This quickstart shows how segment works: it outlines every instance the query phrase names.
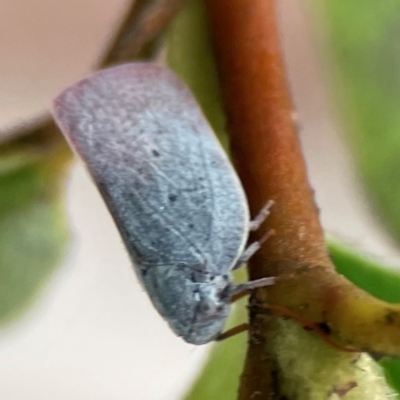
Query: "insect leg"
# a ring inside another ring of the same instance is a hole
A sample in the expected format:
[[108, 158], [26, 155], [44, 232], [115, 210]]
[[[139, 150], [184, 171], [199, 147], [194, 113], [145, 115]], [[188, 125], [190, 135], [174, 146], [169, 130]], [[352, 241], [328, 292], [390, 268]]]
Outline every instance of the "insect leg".
[[264, 242], [270, 237], [275, 234], [275, 230], [270, 230], [264, 234], [261, 238], [260, 240], [254, 242], [246, 248], [240, 257], [239, 257], [234, 266], [233, 269], [234, 270], [240, 267], [248, 261], [261, 247]]
[[253, 290], [261, 287], [270, 286], [275, 284], [278, 278], [272, 277], [263, 278], [239, 284], [233, 285], [230, 291], [230, 296], [231, 302], [233, 302], [248, 294]]
[[257, 215], [251, 222], [250, 220], [249, 229], [250, 231], [254, 231], [257, 230], [270, 214], [270, 210], [274, 203], [274, 201], [273, 200], [269, 200], [263, 207]]
[[[268, 286], [275, 284], [277, 278], [271, 277], [266, 278], [262, 278], [257, 280], [247, 282], [243, 284], [238, 284], [233, 286], [230, 292], [230, 299], [231, 303], [232, 303], [249, 294], [251, 290], [261, 287]], [[245, 331], [249, 330], [249, 323], [242, 323], [224, 332], [219, 334], [215, 339], [217, 341], [222, 341]]]
[[[230, 299], [232, 303], [246, 295], [252, 290], [262, 287], [273, 285], [276, 281], [276, 277], [267, 277], [232, 286], [230, 293]], [[248, 246], [237, 261], [233, 269], [237, 269], [248, 261], [261, 247], [264, 242], [271, 236], [275, 234], [275, 230], [269, 230], [257, 241]], [[250, 224], [250, 230], [258, 229], [259, 227], [265, 220], [270, 213], [270, 208], [274, 203], [271, 199], [262, 209], [256, 217]], [[232, 336], [232, 335], [236, 334], [236, 331], [231, 334], [228, 330], [225, 337], [225, 333], [223, 334], [223, 338]], [[241, 333], [241, 330], [237, 331]]]
[[[240, 267], [244, 264], [259, 250], [261, 246], [270, 236], [274, 234], [274, 232], [272, 229], [262, 236], [260, 240], [255, 242], [248, 246], [239, 258], [233, 268], [234, 270]], [[270, 214], [270, 209], [274, 203], [274, 201], [270, 199], [264, 206], [255, 218], [250, 222], [249, 227], [249, 231], [257, 230]]]
[[246, 331], [249, 330], [249, 324], [247, 323], [243, 323], [241, 324], [236, 326], [224, 332], [219, 334], [215, 339], [217, 341], [222, 341], [226, 339], [230, 338], [237, 335], [238, 334]]

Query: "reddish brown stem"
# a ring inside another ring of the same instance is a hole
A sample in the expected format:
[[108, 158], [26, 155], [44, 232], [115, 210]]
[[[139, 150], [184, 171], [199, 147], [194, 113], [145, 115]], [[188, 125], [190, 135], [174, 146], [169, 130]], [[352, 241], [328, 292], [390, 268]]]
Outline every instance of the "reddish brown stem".
[[[274, 201], [270, 217], [258, 233], [259, 237], [267, 230], [272, 229], [276, 232], [250, 261], [249, 272], [251, 280], [269, 276], [282, 276], [275, 286], [258, 290], [252, 297], [252, 304], [276, 304], [310, 322], [322, 323], [329, 328], [331, 335], [346, 346], [388, 354], [400, 354], [400, 306], [385, 304], [362, 291], [336, 273], [328, 255], [316, 205], [308, 182], [305, 164], [297, 135], [292, 104], [286, 78], [276, 18], [275, 0], [205, 0], [211, 28], [211, 33], [234, 160], [246, 191], [253, 216], [269, 199]], [[239, 395], [240, 399], [253, 399], [255, 394], [262, 399], [280, 395], [276, 378], [279, 367], [268, 344], [278, 326], [276, 316], [267, 314], [259, 307], [250, 307], [250, 342]]]
[[276, 274], [281, 263], [285, 260], [294, 265], [305, 260], [318, 264], [325, 260], [327, 255], [317, 210], [309, 184], [293, 118], [293, 110], [284, 70], [279, 38], [275, 16], [274, 0], [206, 0], [211, 24], [213, 40], [226, 112], [233, 153], [238, 172], [246, 189], [251, 210], [255, 213], [267, 200], [275, 201], [266, 225], [276, 231], [276, 235], [268, 240], [259, 254], [259, 259], [268, 253], [268, 262], [254, 262], [250, 272], [252, 278]]
[[[237, 169], [245, 188], [253, 215], [267, 200], [274, 200], [274, 205], [264, 229], [272, 229], [276, 232], [251, 261], [249, 273], [252, 279], [288, 272], [302, 263], [309, 265], [323, 264], [328, 258], [317, 210], [309, 184], [293, 117], [293, 108], [286, 80], [277, 26], [274, 0], [205, 0], [211, 24], [212, 36], [234, 159]], [[253, 315], [251, 329], [257, 331], [259, 341], [250, 343], [242, 384], [240, 398], [246, 398], [255, 392], [263, 393], [265, 397], [273, 392], [272, 372], [274, 368], [273, 361], [268, 359], [264, 344], [266, 336], [257, 324], [258, 318]]]

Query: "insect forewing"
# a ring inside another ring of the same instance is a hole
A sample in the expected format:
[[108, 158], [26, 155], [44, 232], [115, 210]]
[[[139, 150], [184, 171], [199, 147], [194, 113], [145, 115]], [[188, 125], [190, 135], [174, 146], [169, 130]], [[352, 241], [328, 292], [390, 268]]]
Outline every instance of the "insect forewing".
[[228, 270], [242, 250], [247, 238], [248, 214], [246, 200], [239, 182], [222, 149], [188, 89], [170, 72], [160, 65], [153, 63], [127, 64], [98, 72], [63, 92], [55, 101], [54, 115], [63, 132], [72, 146], [86, 163], [115, 220], [134, 261], [148, 265], [178, 262], [201, 265], [211, 269]]

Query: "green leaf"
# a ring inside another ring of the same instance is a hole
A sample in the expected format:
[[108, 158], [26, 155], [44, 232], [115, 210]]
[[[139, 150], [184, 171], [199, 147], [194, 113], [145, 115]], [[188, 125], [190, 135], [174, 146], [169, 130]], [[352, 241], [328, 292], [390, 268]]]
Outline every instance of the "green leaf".
[[55, 269], [64, 250], [67, 238], [67, 230], [60, 190], [65, 164], [65, 155], [58, 151], [43, 152], [38, 150], [36, 145], [11, 145], [0, 147], [0, 304], [0, 323], [4, 324], [16, 317], [31, 304], [32, 300]]
[[322, 9], [323, 13], [318, 13], [317, 26], [326, 30], [326, 36], [333, 54], [326, 67], [334, 65], [337, 69], [328, 78], [337, 97], [337, 105], [341, 108], [354, 156], [371, 199], [377, 207], [380, 216], [399, 241], [400, 238], [400, 145], [400, 2], [391, 0], [326, 0], [314, 2], [315, 7]]
[[344, 275], [356, 285], [372, 294], [374, 296], [385, 301], [392, 303], [400, 303], [400, 271], [383, 266], [374, 259], [365, 255], [361, 255], [357, 252], [335, 241], [330, 240], [329, 245], [330, 254], [338, 272]]
[[[338, 272], [344, 275], [355, 284], [361, 288], [367, 291], [376, 297], [388, 302], [395, 303], [400, 303], [400, 272], [383, 266], [371, 257], [361, 255], [355, 251], [335, 241], [330, 241], [329, 246], [330, 254]], [[387, 358], [379, 362], [384, 369], [388, 381], [400, 394], [400, 358]]]

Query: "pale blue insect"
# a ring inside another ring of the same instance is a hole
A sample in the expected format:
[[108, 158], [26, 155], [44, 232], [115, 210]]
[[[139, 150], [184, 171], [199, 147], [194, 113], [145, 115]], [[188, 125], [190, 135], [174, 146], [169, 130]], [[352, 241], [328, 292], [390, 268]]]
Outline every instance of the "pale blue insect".
[[[191, 93], [170, 71], [157, 63], [133, 63], [115, 67], [95, 73], [65, 91], [55, 100], [54, 113], [57, 122], [71, 145], [85, 162], [115, 221], [134, 264], [136, 272], [156, 308], [177, 334], [189, 343], [202, 344], [216, 339], [229, 313], [231, 296], [237, 292], [273, 283], [273, 277], [238, 285], [231, 284], [231, 271], [248, 259], [260, 246], [257, 242], [244, 252], [250, 228], [249, 213], [246, 199], [238, 178]], [[265, 208], [254, 225], [259, 225], [269, 211]]]

